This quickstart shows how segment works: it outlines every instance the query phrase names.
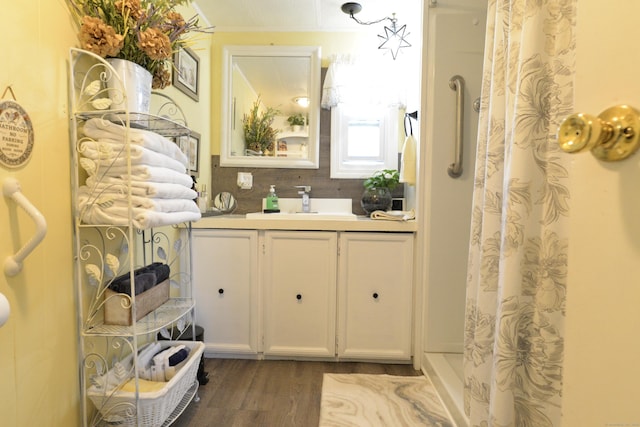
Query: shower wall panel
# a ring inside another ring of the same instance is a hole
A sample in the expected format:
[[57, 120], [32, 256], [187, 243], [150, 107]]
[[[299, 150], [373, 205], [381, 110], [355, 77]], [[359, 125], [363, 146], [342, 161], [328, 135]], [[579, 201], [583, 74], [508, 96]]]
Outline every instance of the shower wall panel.
[[[426, 64], [424, 68], [426, 83], [426, 103], [423, 107], [425, 122], [422, 129], [426, 138], [425, 169], [423, 187], [425, 191], [424, 209], [426, 213], [424, 226], [426, 243], [423, 327], [423, 350], [429, 352], [462, 352], [466, 277], [477, 132], [478, 114], [473, 107], [474, 102], [480, 95], [486, 18], [486, 10], [445, 7], [438, 1], [438, 6], [425, 9]], [[446, 170], [454, 160], [454, 144], [456, 132], [456, 92], [449, 87], [449, 80], [456, 75], [462, 76], [465, 82], [464, 96], [463, 147], [463, 172], [459, 178], [451, 178]]]

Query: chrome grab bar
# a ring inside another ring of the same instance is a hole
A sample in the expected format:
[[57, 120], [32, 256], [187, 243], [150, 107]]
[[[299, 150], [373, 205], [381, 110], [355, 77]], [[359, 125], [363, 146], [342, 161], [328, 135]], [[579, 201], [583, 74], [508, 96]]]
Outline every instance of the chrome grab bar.
[[455, 129], [454, 162], [449, 166], [448, 171], [449, 176], [453, 178], [457, 178], [461, 176], [463, 170], [462, 166], [463, 154], [463, 131], [464, 109], [464, 86], [465, 82], [462, 76], [456, 75], [450, 79], [449, 84], [450, 88], [456, 91], [456, 110]]

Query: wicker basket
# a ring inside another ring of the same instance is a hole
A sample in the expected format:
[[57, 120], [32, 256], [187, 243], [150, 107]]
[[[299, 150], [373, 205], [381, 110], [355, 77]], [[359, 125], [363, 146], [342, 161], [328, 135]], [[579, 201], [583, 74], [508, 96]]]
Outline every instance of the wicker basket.
[[[136, 418], [136, 397], [134, 392], [118, 390], [105, 393], [103, 389], [92, 386], [87, 390], [87, 394], [93, 403], [100, 412], [105, 421], [122, 426], [141, 426], [160, 427], [181, 402], [185, 394], [195, 383], [200, 360], [204, 350], [204, 343], [197, 341], [159, 341], [162, 349], [176, 345], [183, 344], [190, 349], [189, 357], [171, 380], [160, 390], [153, 392], [139, 392], [139, 412]], [[131, 364], [132, 354], [122, 361], [127, 364]]]

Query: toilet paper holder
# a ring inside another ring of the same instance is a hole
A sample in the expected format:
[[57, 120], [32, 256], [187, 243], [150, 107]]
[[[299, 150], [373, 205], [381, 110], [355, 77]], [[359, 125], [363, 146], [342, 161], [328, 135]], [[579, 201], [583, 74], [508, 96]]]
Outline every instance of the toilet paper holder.
[[568, 153], [575, 153], [589, 151], [597, 158], [604, 161], [618, 161], [627, 158], [637, 150], [640, 144], [640, 112], [634, 108], [626, 105], [620, 105], [606, 109], [597, 116], [581, 113], [572, 114], [562, 121], [558, 129], [557, 139], [561, 149]]

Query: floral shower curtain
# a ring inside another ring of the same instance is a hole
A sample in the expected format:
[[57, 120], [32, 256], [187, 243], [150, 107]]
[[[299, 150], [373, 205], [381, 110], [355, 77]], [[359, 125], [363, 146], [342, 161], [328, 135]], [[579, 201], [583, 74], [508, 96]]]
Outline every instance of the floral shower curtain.
[[567, 218], [569, 214], [566, 157], [557, 146], [555, 135], [559, 121], [572, 112], [575, 38], [576, 0], [489, 0], [483, 81], [468, 272], [464, 348], [464, 386], [465, 410], [472, 426], [495, 426], [540, 427], [560, 425], [567, 260]]

